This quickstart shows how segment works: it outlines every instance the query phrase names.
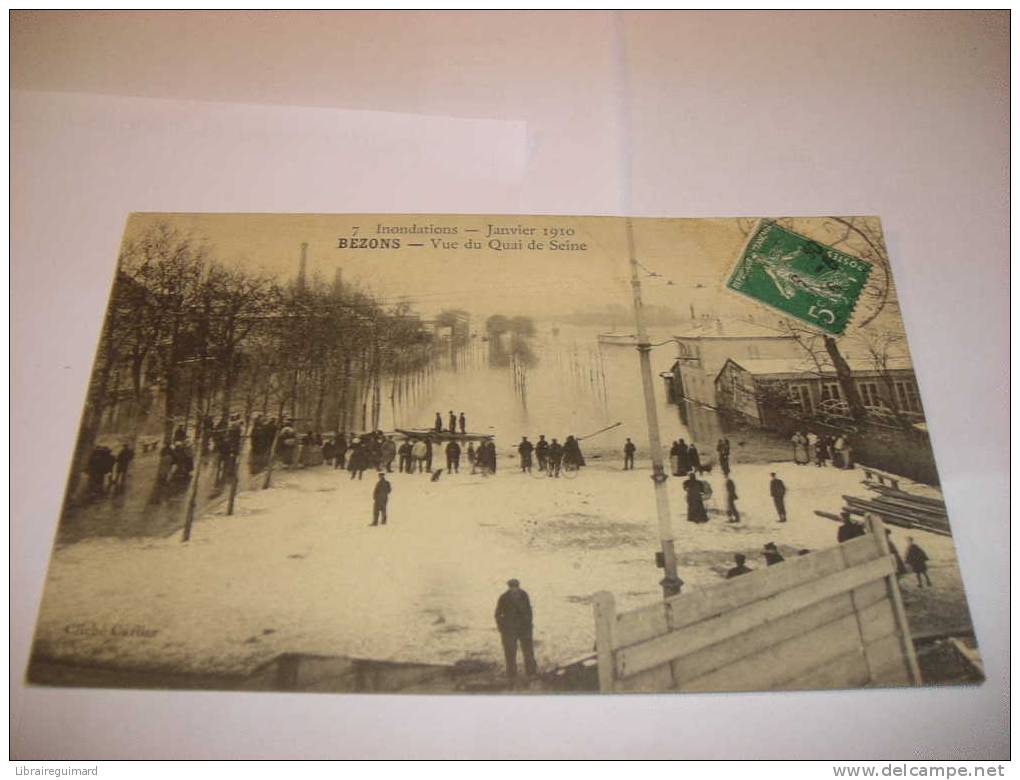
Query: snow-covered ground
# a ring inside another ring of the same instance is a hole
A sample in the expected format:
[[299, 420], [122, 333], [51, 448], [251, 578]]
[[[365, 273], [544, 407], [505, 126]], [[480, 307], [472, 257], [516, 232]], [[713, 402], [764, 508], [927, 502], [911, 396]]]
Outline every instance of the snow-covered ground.
[[[531, 596], [535, 614], [536, 654], [544, 667], [590, 651], [594, 645], [590, 596], [601, 589], [614, 592], [622, 609], [660, 598], [654, 495], [647, 462], [631, 473], [596, 462], [572, 480], [537, 478], [519, 473], [505, 460], [496, 476], [445, 475], [435, 484], [424, 475], [393, 474], [388, 526], [370, 528], [373, 473], [360, 482], [326, 467], [274, 474], [273, 489], [240, 494], [236, 515], [209, 514], [197, 521], [191, 542], [182, 544], [177, 536], [159, 540], [95, 539], [59, 547], [54, 553], [37, 633], [37, 653], [83, 663], [192, 672], [244, 672], [284, 651], [392, 660], [451, 663], [464, 659], [499, 661], [502, 653], [491, 613], [508, 577], [517, 577]], [[719, 581], [737, 551], [746, 553], [751, 567], [762, 566], [761, 545], [774, 540], [785, 555], [834, 544], [837, 524], [814, 516], [815, 509], [839, 512], [842, 494], [866, 495], [861, 472], [781, 464], [737, 464], [733, 468], [743, 523], [729, 526], [719, 511], [704, 526], [687, 523], [680, 479], [668, 480], [681, 575], [689, 589]], [[904, 583], [912, 621], [929, 622], [925, 610], [948, 605], [967, 616], [952, 539], [912, 531], [931, 558], [933, 590], [913, 593], [912, 577]], [[768, 489], [770, 471], [777, 471], [787, 486], [788, 524], [778, 524]], [[721, 510], [722, 478], [717, 472], [706, 477], [715, 490], [714, 506]], [[904, 552], [907, 532], [894, 527], [892, 540]]]

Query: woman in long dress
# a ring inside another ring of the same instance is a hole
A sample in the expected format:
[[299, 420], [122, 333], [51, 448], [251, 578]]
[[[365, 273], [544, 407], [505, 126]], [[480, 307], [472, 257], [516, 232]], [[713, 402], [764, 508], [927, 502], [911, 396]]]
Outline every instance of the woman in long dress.
[[690, 469], [690, 464], [688, 456], [688, 446], [682, 438], [678, 442], [677, 448], [678, 448], [677, 476], [682, 476], [688, 473]]
[[687, 512], [687, 519], [689, 522], [700, 523], [708, 522], [707, 512], [704, 503], [704, 499], [701, 482], [697, 479], [695, 473], [692, 471], [689, 477], [683, 484], [686, 492]]
[[793, 452], [794, 462], [799, 465], [806, 465], [809, 461], [807, 439], [801, 431], [796, 431], [791, 439], [793, 446]]

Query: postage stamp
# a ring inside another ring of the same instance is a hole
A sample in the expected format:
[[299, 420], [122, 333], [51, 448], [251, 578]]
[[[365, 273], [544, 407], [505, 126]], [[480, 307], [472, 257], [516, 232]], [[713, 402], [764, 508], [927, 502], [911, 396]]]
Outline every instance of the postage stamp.
[[756, 224], [726, 284], [728, 288], [834, 335], [844, 334], [872, 268], [870, 263], [786, 229], [769, 220], [762, 220]]

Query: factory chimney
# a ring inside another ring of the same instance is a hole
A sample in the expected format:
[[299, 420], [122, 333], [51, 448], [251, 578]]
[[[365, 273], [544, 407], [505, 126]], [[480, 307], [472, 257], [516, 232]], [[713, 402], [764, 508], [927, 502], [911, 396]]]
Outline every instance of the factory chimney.
[[296, 290], [299, 292], [304, 292], [306, 288], [307, 254], [308, 246], [308, 242], [302, 242], [301, 247], [301, 252], [299, 268], [296, 283]]

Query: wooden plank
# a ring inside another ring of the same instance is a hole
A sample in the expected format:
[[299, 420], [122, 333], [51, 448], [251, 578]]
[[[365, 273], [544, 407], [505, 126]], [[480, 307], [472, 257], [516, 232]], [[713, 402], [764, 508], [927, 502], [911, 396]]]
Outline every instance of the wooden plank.
[[861, 586], [852, 591], [854, 602], [858, 609], [863, 609], [881, 600], [886, 599], [888, 595], [886, 587], [885, 580], [881, 579]]
[[750, 690], [761, 691], [778, 689], [788, 682], [839, 657], [858, 650], [860, 646], [856, 629], [856, 618], [852, 614], [826, 624], [812, 631], [790, 639], [754, 655], [684, 683], [679, 689], [686, 691], [739, 691]]
[[675, 686], [670, 667], [666, 665], [644, 671], [636, 675], [616, 681], [615, 692], [660, 692], [673, 690]]
[[853, 614], [854, 610], [849, 593], [843, 593], [807, 607], [726, 640], [682, 656], [672, 661], [673, 677], [679, 687], [686, 682], [765, 650], [777, 644], [810, 631], [827, 623]]
[[871, 675], [870, 686], [887, 686], [910, 685], [914, 684], [907, 660], [904, 655], [898, 634], [893, 634], [877, 640], [865, 646], [864, 651]]
[[[897, 625], [897, 632], [912, 683], [918, 685], [922, 684], [922, 678], [903, 603], [898, 581], [892, 573], [885, 578], [886, 588], [889, 599], [892, 604]], [[878, 518], [871, 517], [867, 520], [871, 535], [880, 554], [889, 556], [890, 550], [888, 540], [882, 521]]]
[[672, 661], [673, 675], [677, 684], [681, 685], [686, 681], [724, 666], [832, 621], [853, 613], [857, 609], [867, 608], [886, 597], [884, 581], [878, 580], [853, 590], [853, 602], [849, 593], [844, 593], [797, 611], [750, 631]]
[[[845, 568], [843, 553], [839, 547], [832, 547], [785, 561], [782, 565], [761, 568], [732, 580], [727, 580], [699, 591], [695, 591], [667, 600], [671, 608], [674, 630], [726, 612]], [[855, 539], [845, 545], [875, 549], [865, 540]], [[873, 558], [879, 557], [876, 551], [867, 553]], [[621, 640], [620, 645], [631, 644]]]
[[[894, 570], [891, 557], [886, 555], [854, 568], [843, 570], [770, 596], [693, 625], [687, 625], [670, 633], [645, 642], [618, 650], [615, 657], [616, 676], [624, 677], [655, 667], [757, 627], [762, 624], [887, 575]], [[791, 564], [784, 563], [762, 572], [767, 575]], [[748, 578], [752, 575], [743, 575], [740, 579]]]
[[666, 617], [666, 605], [662, 600], [653, 604], [627, 612], [619, 613], [616, 617], [614, 639], [617, 647], [638, 643], [666, 633], [670, 629]]
[[866, 644], [891, 635], [897, 633], [897, 627], [892, 604], [887, 598], [883, 599], [867, 607], [857, 606], [858, 623], [862, 641]]
[[859, 688], [868, 685], [870, 678], [866, 660], [863, 651], [859, 648], [837, 658], [828, 660], [816, 667], [800, 675], [777, 686], [780, 690], [813, 690]]
[[615, 599], [611, 593], [604, 591], [600, 591], [593, 596], [593, 610], [595, 622], [596, 640], [596, 652], [598, 663], [598, 675], [600, 692], [610, 692], [614, 690], [613, 663], [613, 633], [615, 625]]

